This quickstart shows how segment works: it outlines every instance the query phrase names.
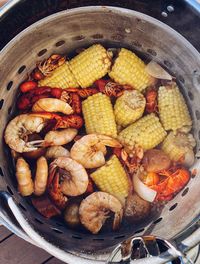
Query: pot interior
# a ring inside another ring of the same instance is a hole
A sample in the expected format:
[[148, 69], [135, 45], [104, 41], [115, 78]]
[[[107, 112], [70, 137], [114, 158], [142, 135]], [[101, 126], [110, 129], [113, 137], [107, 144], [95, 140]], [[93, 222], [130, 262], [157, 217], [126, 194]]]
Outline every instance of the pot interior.
[[[1, 137], [3, 139], [4, 128], [15, 112], [15, 104], [18, 84], [26, 78], [28, 73], [35, 67], [35, 62], [43, 60], [53, 54], [69, 54], [77, 48], [87, 47], [94, 43], [100, 43], [107, 47], [126, 47], [149, 60], [154, 59], [175, 76], [189, 107], [193, 122], [193, 133], [197, 142], [196, 150], [199, 151], [200, 125], [200, 109], [199, 105], [200, 95], [200, 80], [199, 76], [200, 63], [199, 54], [186, 40], [173, 30], [159, 21], [140, 13], [124, 9], [108, 7], [88, 7], [74, 9], [54, 14], [32, 25], [17, 36], [3, 49], [0, 55], [0, 73], [1, 87], [0, 91]], [[174, 237], [180, 232], [194, 219], [199, 215], [199, 190], [198, 186], [200, 180], [198, 176], [199, 162], [197, 158], [193, 168], [197, 169], [197, 174], [179, 194], [160, 211], [160, 209], [148, 222], [135, 225], [123, 225], [119, 231], [106, 230], [97, 235], [92, 235], [82, 231], [74, 231], [55, 219], [48, 220], [41, 216], [31, 205], [28, 199], [22, 198], [17, 192], [14, 168], [9, 152], [2, 139], [0, 149], [0, 168], [0, 186], [11, 194], [22, 209], [25, 216], [35, 229], [48, 240], [65, 250], [76, 248], [76, 251], [100, 251], [113, 246], [131, 235], [153, 234], [168, 239]]]

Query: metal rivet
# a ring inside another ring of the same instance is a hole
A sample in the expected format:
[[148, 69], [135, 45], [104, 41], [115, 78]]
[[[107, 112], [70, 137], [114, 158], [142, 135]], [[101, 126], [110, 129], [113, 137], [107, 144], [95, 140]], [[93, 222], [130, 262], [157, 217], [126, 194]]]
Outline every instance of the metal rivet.
[[168, 17], [168, 16], [167, 12], [164, 11], [160, 14], [164, 17]]
[[167, 6], [167, 10], [170, 12], [173, 12], [174, 11], [174, 7], [172, 5], [168, 5], [170, 6]]

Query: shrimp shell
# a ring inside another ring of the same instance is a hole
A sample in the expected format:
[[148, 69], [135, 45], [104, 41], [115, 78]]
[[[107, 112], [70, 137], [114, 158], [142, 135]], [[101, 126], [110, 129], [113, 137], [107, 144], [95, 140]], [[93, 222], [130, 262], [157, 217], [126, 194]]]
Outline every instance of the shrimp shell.
[[112, 138], [108, 136], [95, 134], [90, 134], [85, 136], [84, 136], [75, 142], [71, 149], [70, 154], [72, 158], [80, 163], [86, 168], [96, 168], [101, 166], [105, 164], [106, 147], [104, 146], [116, 147], [120, 148], [122, 146], [121, 145], [117, 140]]
[[71, 114], [74, 112], [71, 106], [67, 103], [61, 100], [54, 98], [41, 98], [33, 105], [32, 110], [34, 112], [40, 112], [44, 111], [49, 112], [60, 112], [64, 114]]
[[61, 156], [68, 157], [70, 156], [70, 152], [68, 150], [61, 146], [52, 146], [48, 148], [46, 153], [45, 156], [48, 159], [55, 159], [61, 157]]
[[27, 162], [21, 157], [17, 159], [16, 166], [16, 176], [18, 184], [18, 189], [21, 195], [24, 196], [28, 196], [32, 194], [34, 190], [32, 178], [31, 171]]
[[73, 128], [68, 128], [58, 131], [49, 131], [46, 135], [44, 139], [44, 145], [47, 146], [57, 146], [64, 145], [72, 141], [77, 134], [78, 132], [78, 130]]
[[123, 209], [122, 205], [118, 199], [111, 195], [107, 193], [103, 192], [94, 192], [81, 202], [79, 209], [79, 214], [81, 223], [91, 232], [96, 235], [100, 230], [108, 217], [109, 212], [114, 212], [113, 229], [114, 230], [118, 229], [122, 219], [123, 213]]
[[17, 116], [9, 122], [6, 128], [4, 136], [5, 140], [5, 141], [9, 146], [12, 149], [20, 153], [33, 151], [38, 149], [37, 148], [33, 146], [27, 142], [23, 139], [28, 137], [27, 136], [33, 133], [38, 133], [44, 128], [45, 124], [45, 118], [35, 116], [31, 116], [27, 114], [23, 114]]
[[37, 166], [35, 179], [34, 184], [34, 194], [38, 196], [42, 195], [45, 192], [47, 184], [48, 174], [48, 165], [47, 161], [45, 157], [41, 156], [37, 161]]
[[60, 186], [61, 187], [61, 191], [66, 195], [73, 196], [77, 196], [83, 194], [87, 189], [88, 184], [89, 180], [88, 179], [88, 175], [84, 167], [73, 159], [66, 157], [59, 157], [50, 164], [50, 172], [58, 167], [63, 170], [62, 171], [62, 175], [61, 175], [64, 179], [62, 182]]

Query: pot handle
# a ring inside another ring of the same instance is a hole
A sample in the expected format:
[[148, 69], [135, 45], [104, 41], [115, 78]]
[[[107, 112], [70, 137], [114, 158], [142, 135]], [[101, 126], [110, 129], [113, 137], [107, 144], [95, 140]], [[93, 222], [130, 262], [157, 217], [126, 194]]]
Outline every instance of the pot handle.
[[27, 235], [19, 225], [12, 212], [9, 208], [7, 203], [8, 199], [12, 196], [9, 193], [5, 192], [0, 192], [0, 225], [3, 225], [13, 233], [30, 243], [34, 245], [36, 245], [34, 241], [27, 236]]
[[190, 5], [199, 15], [200, 13], [200, 1], [198, 0], [183, 0]]
[[[100, 261], [90, 260], [82, 258], [69, 252], [66, 252], [53, 245], [46, 240], [39, 234], [32, 227], [25, 218], [21, 211], [14, 200], [11, 195], [6, 192], [0, 192], [0, 222], [4, 225], [17, 235], [21, 237], [27, 241], [45, 250], [52, 255], [61, 260], [69, 264], [73, 263], [82, 264], [102, 264], [106, 262]], [[139, 264], [161, 264], [171, 260], [177, 257], [182, 256], [189, 250], [195, 246], [200, 243], [200, 227], [190, 235], [190, 236], [183, 240], [179, 246], [179, 251], [174, 246], [168, 250], [157, 257], [152, 256], [148, 258], [139, 259], [139, 260], [130, 261], [130, 263]], [[116, 254], [116, 252], [120, 250], [121, 244], [114, 250]], [[111, 258], [106, 263], [120, 263], [118, 262], [113, 262]], [[129, 239], [135, 239], [134, 237]]]
[[29, 242], [43, 249], [52, 255], [66, 263], [71, 264], [105, 264], [105, 262], [101, 261], [90, 260], [82, 258], [77, 255], [65, 251], [55, 246], [46, 240], [39, 234], [38, 234], [28, 222], [19, 208], [11, 195], [6, 192], [0, 192], [0, 222], [17, 235]]
[[[172, 260], [179, 257], [182, 261], [181, 264], [187, 263], [194, 264], [192, 260], [187, 257], [186, 252], [187, 251], [192, 248], [199, 243], [200, 228], [196, 231], [189, 237], [183, 241], [181, 243], [178, 247], [172, 242], [150, 235], [150, 236], [137, 237], [133, 237], [126, 240], [120, 244], [115, 248], [107, 261], [107, 264], [127, 263], [142, 264], [158, 264], [167, 263]], [[158, 246], [157, 242], [159, 242], [166, 246], [168, 250], [161, 254]], [[135, 252], [138, 258], [145, 255], [145, 257], [135, 260], [133, 247], [137, 244], [137, 248]], [[180, 247], [182, 250], [181, 252]], [[186, 260], [186, 262], [183, 261]]]

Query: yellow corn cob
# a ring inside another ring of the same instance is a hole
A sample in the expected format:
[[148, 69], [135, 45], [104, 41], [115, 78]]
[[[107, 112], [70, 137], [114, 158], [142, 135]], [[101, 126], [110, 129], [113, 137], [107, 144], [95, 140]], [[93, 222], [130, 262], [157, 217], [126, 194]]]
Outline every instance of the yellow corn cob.
[[85, 122], [85, 125], [87, 134], [94, 133], [106, 135], [113, 137], [117, 137], [117, 130], [112, 105], [109, 97], [101, 93], [97, 93], [97, 94], [90, 96], [84, 101], [82, 103], [82, 109]]
[[111, 64], [111, 59], [107, 52], [105, 48], [99, 44], [95, 44], [97, 45], [93, 45], [76, 56], [70, 61], [70, 68], [80, 86], [84, 88], [91, 86], [95, 81], [101, 78], [107, 74], [110, 68]]
[[123, 85], [130, 85], [134, 88], [140, 91], [144, 90], [147, 86], [151, 85], [154, 81], [154, 78], [149, 75], [145, 70], [145, 63], [138, 57], [132, 52], [126, 49], [122, 48], [109, 74], [110, 77], [116, 82]]
[[184, 127], [188, 127], [191, 128], [192, 123], [187, 106], [183, 97], [179, 90], [178, 86], [174, 83], [172, 85], [168, 86], [162, 86], [159, 88], [158, 95], [158, 103], [160, 119], [166, 131], [167, 130], [174, 130], [180, 129]]
[[106, 164], [98, 169], [90, 175], [93, 180], [97, 186], [100, 190], [108, 193], [111, 194], [117, 198], [123, 203], [124, 202], [126, 197], [128, 196], [129, 184], [128, 178], [125, 171], [117, 157], [114, 154], [106, 163]]
[[140, 92], [136, 90], [131, 90], [133, 91], [125, 91], [124, 94], [117, 99], [114, 107], [114, 111], [115, 117], [117, 124], [122, 126], [124, 127], [134, 122], [141, 117], [144, 111], [146, 102], [144, 97]]
[[163, 141], [167, 133], [166, 133], [158, 119], [154, 114], [150, 114], [140, 119], [133, 124], [130, 125], [119, 133], [118, 139], [122, 144], [127, 146], [134, 147], [135, 145], [139, 145], [141, 147], [145, 150], [147, 150], [153, 148]]
[[39, 81], [39, 86], [48, 86], [53, 88], [53, 87], [65, 89], [66, 88], [72, 87], [74, 88], [79, 86], [75, 78], [70, 70], [69, 66], [69, 62], [65, 62], [65, 63], [57, 68], [53, 71], [51, 76], [45, 78]]
[[196, 144], [195, 140], [192, 135], [193, 134], [187, 134], [170, 132], [163, 142], [161, 147], [164, 152], [169, 156], [171, 160], [176, 161], [180, 160], [185, 155], [188, 150], [192, 150], [195, 146]]

